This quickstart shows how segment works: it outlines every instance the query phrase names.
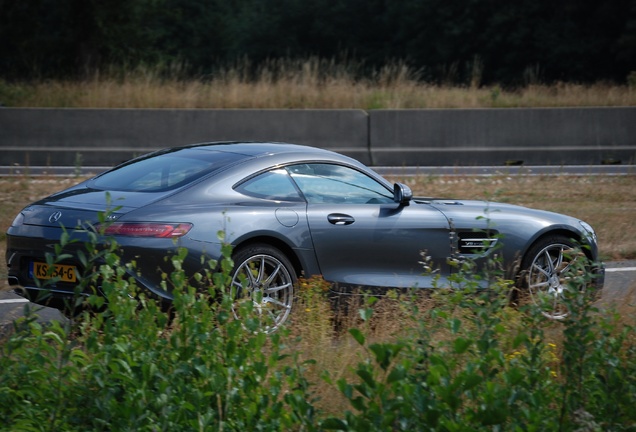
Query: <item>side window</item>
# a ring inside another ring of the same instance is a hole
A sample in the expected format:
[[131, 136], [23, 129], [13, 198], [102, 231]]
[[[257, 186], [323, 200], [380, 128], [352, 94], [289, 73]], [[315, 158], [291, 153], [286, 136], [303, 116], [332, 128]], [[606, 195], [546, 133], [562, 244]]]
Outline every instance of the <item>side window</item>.
[[337, 203], [360, 204], [370, 204], [393, 203], [393, 194], [383, 185], [367, 175], [349, 167], [329, 164], [298, 164], [286, 168], [309, 203]]
[[234, 189], [238, 192], [253, 197], [262, 199], [280, 201], [304, 201], [289, 176], [286, 170], [282, 169], [278, 169], [272, 171], [266, 172], [255, 177], [241, 184]]

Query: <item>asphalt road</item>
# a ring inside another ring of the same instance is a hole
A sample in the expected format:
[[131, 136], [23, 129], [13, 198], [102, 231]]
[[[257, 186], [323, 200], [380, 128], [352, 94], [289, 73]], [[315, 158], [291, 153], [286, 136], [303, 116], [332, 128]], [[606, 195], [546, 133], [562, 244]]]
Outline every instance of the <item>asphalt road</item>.
[[601, 300], [602, 304], [617, 304], [626, 303], [636, 306], [636, 261], [621, 261], [619, 262], [612, 262], [606, 263], [606, 275], [605, 284]]
[[[605, 285], [602, 296], [599, 302], [599, 306], [604, 307], [621, 304], [630, 304], [636, 308], [636, 261], [607, 262]], [[54, 320], [65, 321], [66, 319], [58, 310], [33, 304], [13, 292], [0, 292], [0, 336], [4, 333], [11, 331], [15, 320], [24, 315], [25, 307], [33, 308], [36, 312], [38, 322], [46, 323]]]
[[40, 306], [29, 302], [25, 299], [12, 292], [0, 292], [0, 339], [5, 335], [10, 333], [14, 328], [17, 319], [24, 316], [25, 312], [25, 308], [29, 308], [35, 312], [36, 320], [41, 323], [48, 323], [54, 320], [62, 322], [68, 320], [59, 310]]

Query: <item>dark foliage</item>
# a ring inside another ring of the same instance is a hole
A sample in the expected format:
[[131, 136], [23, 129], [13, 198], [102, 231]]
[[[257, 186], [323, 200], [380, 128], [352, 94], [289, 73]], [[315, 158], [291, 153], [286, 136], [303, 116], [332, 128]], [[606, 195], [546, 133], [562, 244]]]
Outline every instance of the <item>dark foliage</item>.
[[623, 82], [630, 72], [636, 70], [636, 2], [632, 0], [562, 0], [557, 2], [544, 0], [462, 0], [450, 2], [439, 0], [194, 0], [0, 0], [0, 76], [17, 79], [75, 77], [112, 65], [126, 67], [180, 64], [183, 72], [191, 76], [206, 75], [246, 59], [256, 66], [265, 60], [315, 57], [362, 63], [362, 73], [398, 60], [421, 72], [422, 79], [456, 84], [483, 83], [523, 84], [530, 82], [574, 81], [585, 82], [608, 80]]

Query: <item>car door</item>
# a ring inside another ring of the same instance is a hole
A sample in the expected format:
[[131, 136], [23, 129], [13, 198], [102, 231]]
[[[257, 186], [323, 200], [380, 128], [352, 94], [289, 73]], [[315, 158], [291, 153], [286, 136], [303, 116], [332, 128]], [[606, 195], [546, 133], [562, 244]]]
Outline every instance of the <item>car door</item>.
[[307, 218], [315, 251], [323, 277], [327, 280], [341, 284], [344, 288], [361, 286], [380, 287], [431, 287], [434, 275], [424, 273], [422, 262], [425, 257], [430, 257], [430, 263], [442, 278], [449, 274], [447, 259], [450, 255], [449, 223], [444, 215], [432, 206], [411, 201], [408, 206], [394, 202], [392, 192], [379, 182], [366, 174], [351, 167], [332, 164], [303, 164], [286, 168], [307, 200]]

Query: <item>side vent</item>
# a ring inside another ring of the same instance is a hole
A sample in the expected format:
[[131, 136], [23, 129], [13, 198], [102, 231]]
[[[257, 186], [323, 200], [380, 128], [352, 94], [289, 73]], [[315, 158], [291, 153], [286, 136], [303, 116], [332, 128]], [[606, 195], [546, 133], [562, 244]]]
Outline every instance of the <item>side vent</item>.
[[482, 232], [462, 232], [458, 233], [458, 243], [459, 253], [463, 255], [484, 255], [497, 244], [498, 240], [496, 231]]

